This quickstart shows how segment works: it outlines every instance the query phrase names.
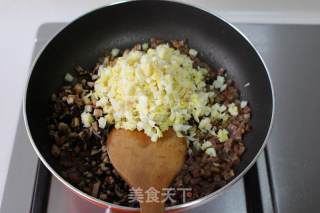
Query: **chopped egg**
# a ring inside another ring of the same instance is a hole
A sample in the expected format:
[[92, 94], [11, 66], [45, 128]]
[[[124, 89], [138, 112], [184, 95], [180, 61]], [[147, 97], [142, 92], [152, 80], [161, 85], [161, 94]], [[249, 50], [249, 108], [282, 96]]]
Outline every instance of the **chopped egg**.
[[147, 50], [149, 46], [148, 43], [143, 43], [142, 45], [142, 49], [145, 50]]
[[74, 103], [75, 97], [74, 95], [68, 95], [67, 99], [66, 100], [69, 105]]
[[211, 148], [206, 149], [205, 153], [212, 157], [216, 157], [216, 151], [213, 147], [209, 147]]
[[93, 108], [92, 109], [92, 105], [85, 105], [84, 110], [86, 112], [92, 112]]
[[225, 78], [222, 76], [217, 76], [217, 78], [213, 83], [214, 88], [219, 89], [220, 89], [224, 86]]
[[220, 129], [219, 131], [218, 129], [217, 137], [220, 142], [226, 142], [224, 141], [228, 140], [229, 136], [228, 138], [228, 131], [225, 129]]
[[230, 116], [226, 113], [225, 112], [227, 108], [225, 105], [216, 103], [212, 106], [211, 107], [211, 112], [210, 110], [211, 115], [211, 119], [214, 120], [219, 120], [226, 121], [228, 120]]
[[196, 150], [200, 150], [201, 148], [201, 143], [200, 145], [199, 141], [195, 141], [194, 140], [193, 145]]
[[212, 143], [209, 141], [205, 141], [201, 146], [202, 151], [203, 150], [207, 150], [206, 149], [212, 146]]
[[64, 81], [71, 82], [75, 79], [74, 78], [70, 73], [67, 73], [64, 78], [66, 80]]
[[111, 50], [111, 54], [114, 58], [115, 57], [120, 53], [120, 50], [116, 48], [115, 48]]
[[[214, 97], [214, 93], [206, 91], [206, 85], [204, 81], [204, 77], [207, 72], [205, 68], [194, 68], [192, 60], [187, 55], [183, 54], [166, 44], [162, 44], [153, 49], [148, 49], [146, 52], [142, 51], [132, 50], [117, 59], [114, 64], [106, 67], [100, 67], [98, 72], [99, 76], [95, 83], [94, 97], [97, 99], [96, 106], [102, 107], [104, 113], [108, 115], [107, 122], [115, 125], [116, 128], [123, 128], [131, 130], [135, 129], [142, 130], [150, 137], [152, 141], [157, 141], [169, 127], [173, 127], [179, 137], [183, 137], [183, 132], [187, 132], [190, 127], [187, 122], [192, 118], [199, 122], [199, 117], [210, 115], [210, 109], [207, 105], [210, 99]], [[202, 129], [209, 132], [211, 128], [210, 118], [202, 120]]]
[[106, 127], [107, 120], [105, 119], [107, 118], [101, 117], [100, 117], [98, 121], [99, 127], [103, 129]]
[[221, 92], [225, 90], [227, 88], [227, 84], [223, 84], [220, 88], [220, 90]]
[[194, 49], [190, 48], [192, 49], [189, 49], [189, 55], [193, 56], [193, 57], [197, 56], [198, 52]]
[[93, 116], [89, 113], [87, 112], [83, 112], [81, 115], [81, 120], [83, 124], [84, 127], [90, 127], [92, 123], [94, 120]]
[[91, 104], [91, 100], [92, 92], [91, 92], [86, 95], [82, 97], [83, 102], [87, 105]]
[[180, 132], [186, 132], [193, 126], [188, 125], [178, 124], [174, 124], [173, 127], [174, 130]]
[[233, 116], [237, 116], [238, 114], [238, 110], [237, 106], [233, 103], [232, 103], [228, 105], [228, 112]]
[[206, 117], [202, 119], [199, 124], [199, 129], [203, 132], [207, 132], [211, 130], [212, 126], [210, 118]]
[[243, 108], [247, 106], [248, 102], [246, 101], [241, 101], [240, 103], [240, 107]]
[[108, 99], [105, 97], [100, 98], [96, 103], [96, 106], [99, 107], [103, 107], [107, 105], [108, 103]]

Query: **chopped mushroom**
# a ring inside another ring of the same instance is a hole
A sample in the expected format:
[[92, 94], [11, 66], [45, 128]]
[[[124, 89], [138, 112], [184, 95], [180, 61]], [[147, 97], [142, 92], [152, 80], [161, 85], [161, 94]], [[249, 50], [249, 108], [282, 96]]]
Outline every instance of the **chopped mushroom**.
[[93, 185], [92, 194], [92, 196], [97, 197], [100, 187], [101, 183], [102, 182], [98, 181]]

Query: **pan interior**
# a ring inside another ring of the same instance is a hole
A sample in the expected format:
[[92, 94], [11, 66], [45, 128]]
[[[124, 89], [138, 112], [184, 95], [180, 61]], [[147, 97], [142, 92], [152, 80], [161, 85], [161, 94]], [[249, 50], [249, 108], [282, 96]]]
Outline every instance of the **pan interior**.
[[[178, 3], [162, 1], [134, 1], [105, 7], [92, 12], [76, 20], [59, 33], [47, 46], [35, 63], [29, 82], [26, 97], [26, 113], [30, 132], [37, 148], [53, 169], [59, 169], [50, 154], [50, 142], [47, 130], [48, 100], [52, 93], [60, 86], [66, 73], [71, 72], [77, 64], [89, 69], [94, 66], [97, 60], [106, 50], [110, 50], [115, 47], [120, 48], [130, 47], [136, 43], [146, 42], [150, 37], [158, 37], [165, 40], [176, 39], [188, 39], [190, 47], [198, 50], [203, 61], [216, 68], [221, 67], [225, 68], [228, 74], [236, 83], [241, 92], [243, 99], [248, 100], [253, 110], [252, 129], [245, 137], [246, 151], [243, 156], [240, 164], [236, 169], [236, 175], [240, 174], [254, 158], [262, 146], [268, 131], [271, 120], [273, 103], [271, 85], [263, 63], [254, 49], [236, 30], [220, 19], [202, 10]], [[248, 88], [243, 86], [250, 82]]]

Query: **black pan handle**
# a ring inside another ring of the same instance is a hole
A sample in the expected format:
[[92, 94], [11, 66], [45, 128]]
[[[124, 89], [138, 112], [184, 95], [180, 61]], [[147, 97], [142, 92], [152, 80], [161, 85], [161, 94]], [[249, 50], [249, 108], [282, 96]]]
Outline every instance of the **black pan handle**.
[[35, 180], [34, 187], [34, 189], [32, 197], [32, 201], [30, 209], [30, 213], [43, 213], [47, 212], [47, 206], [48, 202], [49, 192], [51, 181], [51, 175], [50, 173], [41, 161], [39, 160], [38, 162]]

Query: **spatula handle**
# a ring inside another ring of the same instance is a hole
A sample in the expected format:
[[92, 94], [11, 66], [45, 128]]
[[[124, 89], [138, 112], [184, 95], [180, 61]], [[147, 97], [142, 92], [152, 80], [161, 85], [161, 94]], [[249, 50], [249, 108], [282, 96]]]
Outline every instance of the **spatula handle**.
[[143, 213], [164, 213], [164, 203], [162, 202], [153, 202], [147, 203], [143, 202], [145, 203], [140, 203], [140, 212]]

